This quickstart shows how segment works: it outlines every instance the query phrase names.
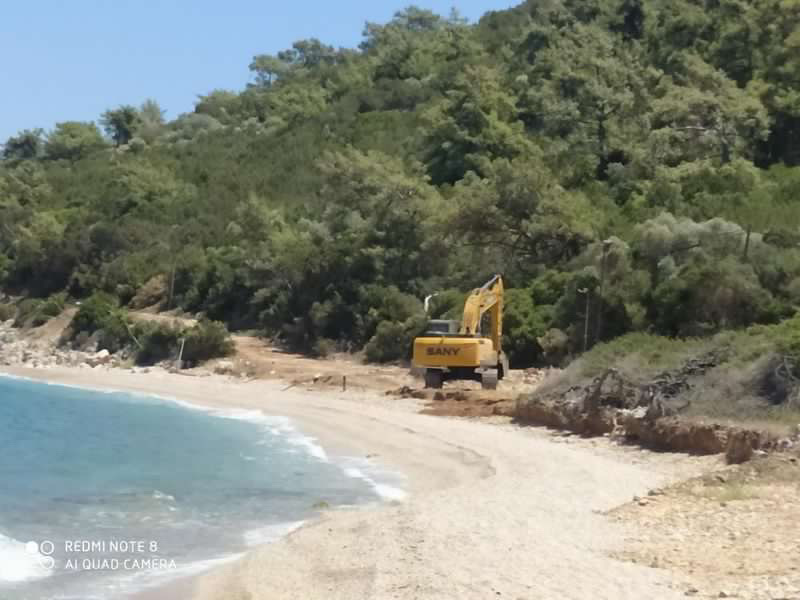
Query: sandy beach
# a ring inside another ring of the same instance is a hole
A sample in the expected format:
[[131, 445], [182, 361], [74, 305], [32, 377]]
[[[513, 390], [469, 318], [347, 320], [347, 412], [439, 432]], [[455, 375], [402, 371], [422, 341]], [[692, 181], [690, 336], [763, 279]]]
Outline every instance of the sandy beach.
[[621, 547], [630, 532], [601, 513], [657, 487], [699, 472], [717, 458], [700, 459], [613, 446], [604, 440], [590, 441], [555, 435], [539, 428], [522, 428], [506, 423], [436, 417], [417, 414], [414, 401], [362, 393], [316, 393], [268, 381], [241, 382], [218, 376], [199, 377], [161, 373], [137, 374], [122, 370], [46, 369], [4, 368], [6, 373], [66, 384], [156, 394], [210, 407], [259, 409], [268, 414], [291, 417], [301, 431], [315, 437], [328, 452], [367, 457], [406, 476], [407, 499], [359, 510], [332, 510], [283, 539], [253, 550], [241, 559], [200, 576], [141, 596], [174, 600], [399, 599], [573, 598], [577, 599], [682, 598], [688, 584], [666, 571], [614, 560], [609, 554]]

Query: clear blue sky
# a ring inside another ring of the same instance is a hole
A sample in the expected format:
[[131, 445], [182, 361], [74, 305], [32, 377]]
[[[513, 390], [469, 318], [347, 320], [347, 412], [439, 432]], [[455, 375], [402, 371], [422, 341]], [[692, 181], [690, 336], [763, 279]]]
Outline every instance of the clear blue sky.
[[247, 67], [254, 55], [288, 48], [297, 39], [316, 37], [333, 46], [355, 47], [360, 41], [365, 21], [387, 22], [396, 11], [412, 4], [447, 15], [452, 7], [473, 22], [485, 12], [514, 6], [522, 0], [421, 0], [414, 2], [399, 0], [315, 0], [276, 2], [261, 0], [30, 0], [23, 2], [4, 2], [0, 24], [0, 54], [3, 58], [2, 77], [4, 86], [0, 98], [0, 143], [22, 129], [38, 127], [49, 129], [57, 122], [67, 120], [97, 120], [104, 110], [126, 103], [137, 105], [149, 97], [158, 101], [169, 119], [192, 110], [196, 96], [218, 88], [240, 90], [251, 78]]

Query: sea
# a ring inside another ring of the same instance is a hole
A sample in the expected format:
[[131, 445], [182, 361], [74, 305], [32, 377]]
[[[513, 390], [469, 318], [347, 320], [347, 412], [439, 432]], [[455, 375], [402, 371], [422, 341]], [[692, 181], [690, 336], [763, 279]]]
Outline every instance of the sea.
[[175, 400], [126, 393], [98, 391], [0, 376], [0, 599], [5, 600], [85, 600], [121, 598], [180, 577], [192, 575], [240, 557], [247, 549], [283, 537], [323, 510], [403, 500], [404, 478], [363, 457], [333, 456], [287, 418], [243, 410], [220, 411], [198, 408]]

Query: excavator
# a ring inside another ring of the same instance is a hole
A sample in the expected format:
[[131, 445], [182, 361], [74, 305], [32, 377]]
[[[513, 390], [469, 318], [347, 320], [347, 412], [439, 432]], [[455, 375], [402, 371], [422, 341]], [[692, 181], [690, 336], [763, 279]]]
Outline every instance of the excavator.
[[[430, 320], [425, 333], [414, 340], [412, 361], [415, 368], [424, 369], [425, 388], [440, 389], [446, 380], [475, 380], [481, 382], [483, 389], [496, 389], [498, 383], [508, 372], [508, 360], [502, 349], [502, 328], [504, 287], [502, 277], [496, 274], [483, 286], [475, 289], [467, 296], [461, 321], [441, 320]], [[482, 323], [487, 312], [489, 324], [488, 338], [482, 334]]]

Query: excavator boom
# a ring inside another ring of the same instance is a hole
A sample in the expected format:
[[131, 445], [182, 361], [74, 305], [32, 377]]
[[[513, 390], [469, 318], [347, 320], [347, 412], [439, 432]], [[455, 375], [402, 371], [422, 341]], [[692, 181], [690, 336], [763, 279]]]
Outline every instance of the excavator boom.
[[461, 335], [479, 335], [481, 331], [481, 321], [486, 312], [490, 313], [490, 337], [497, 352], [501, 351], [502, 337], [502, 321], [504, 294], [503, 282], [501, 275], [496, 275], [481, 287], [473, 290], [466, 300], [460, 330]]

